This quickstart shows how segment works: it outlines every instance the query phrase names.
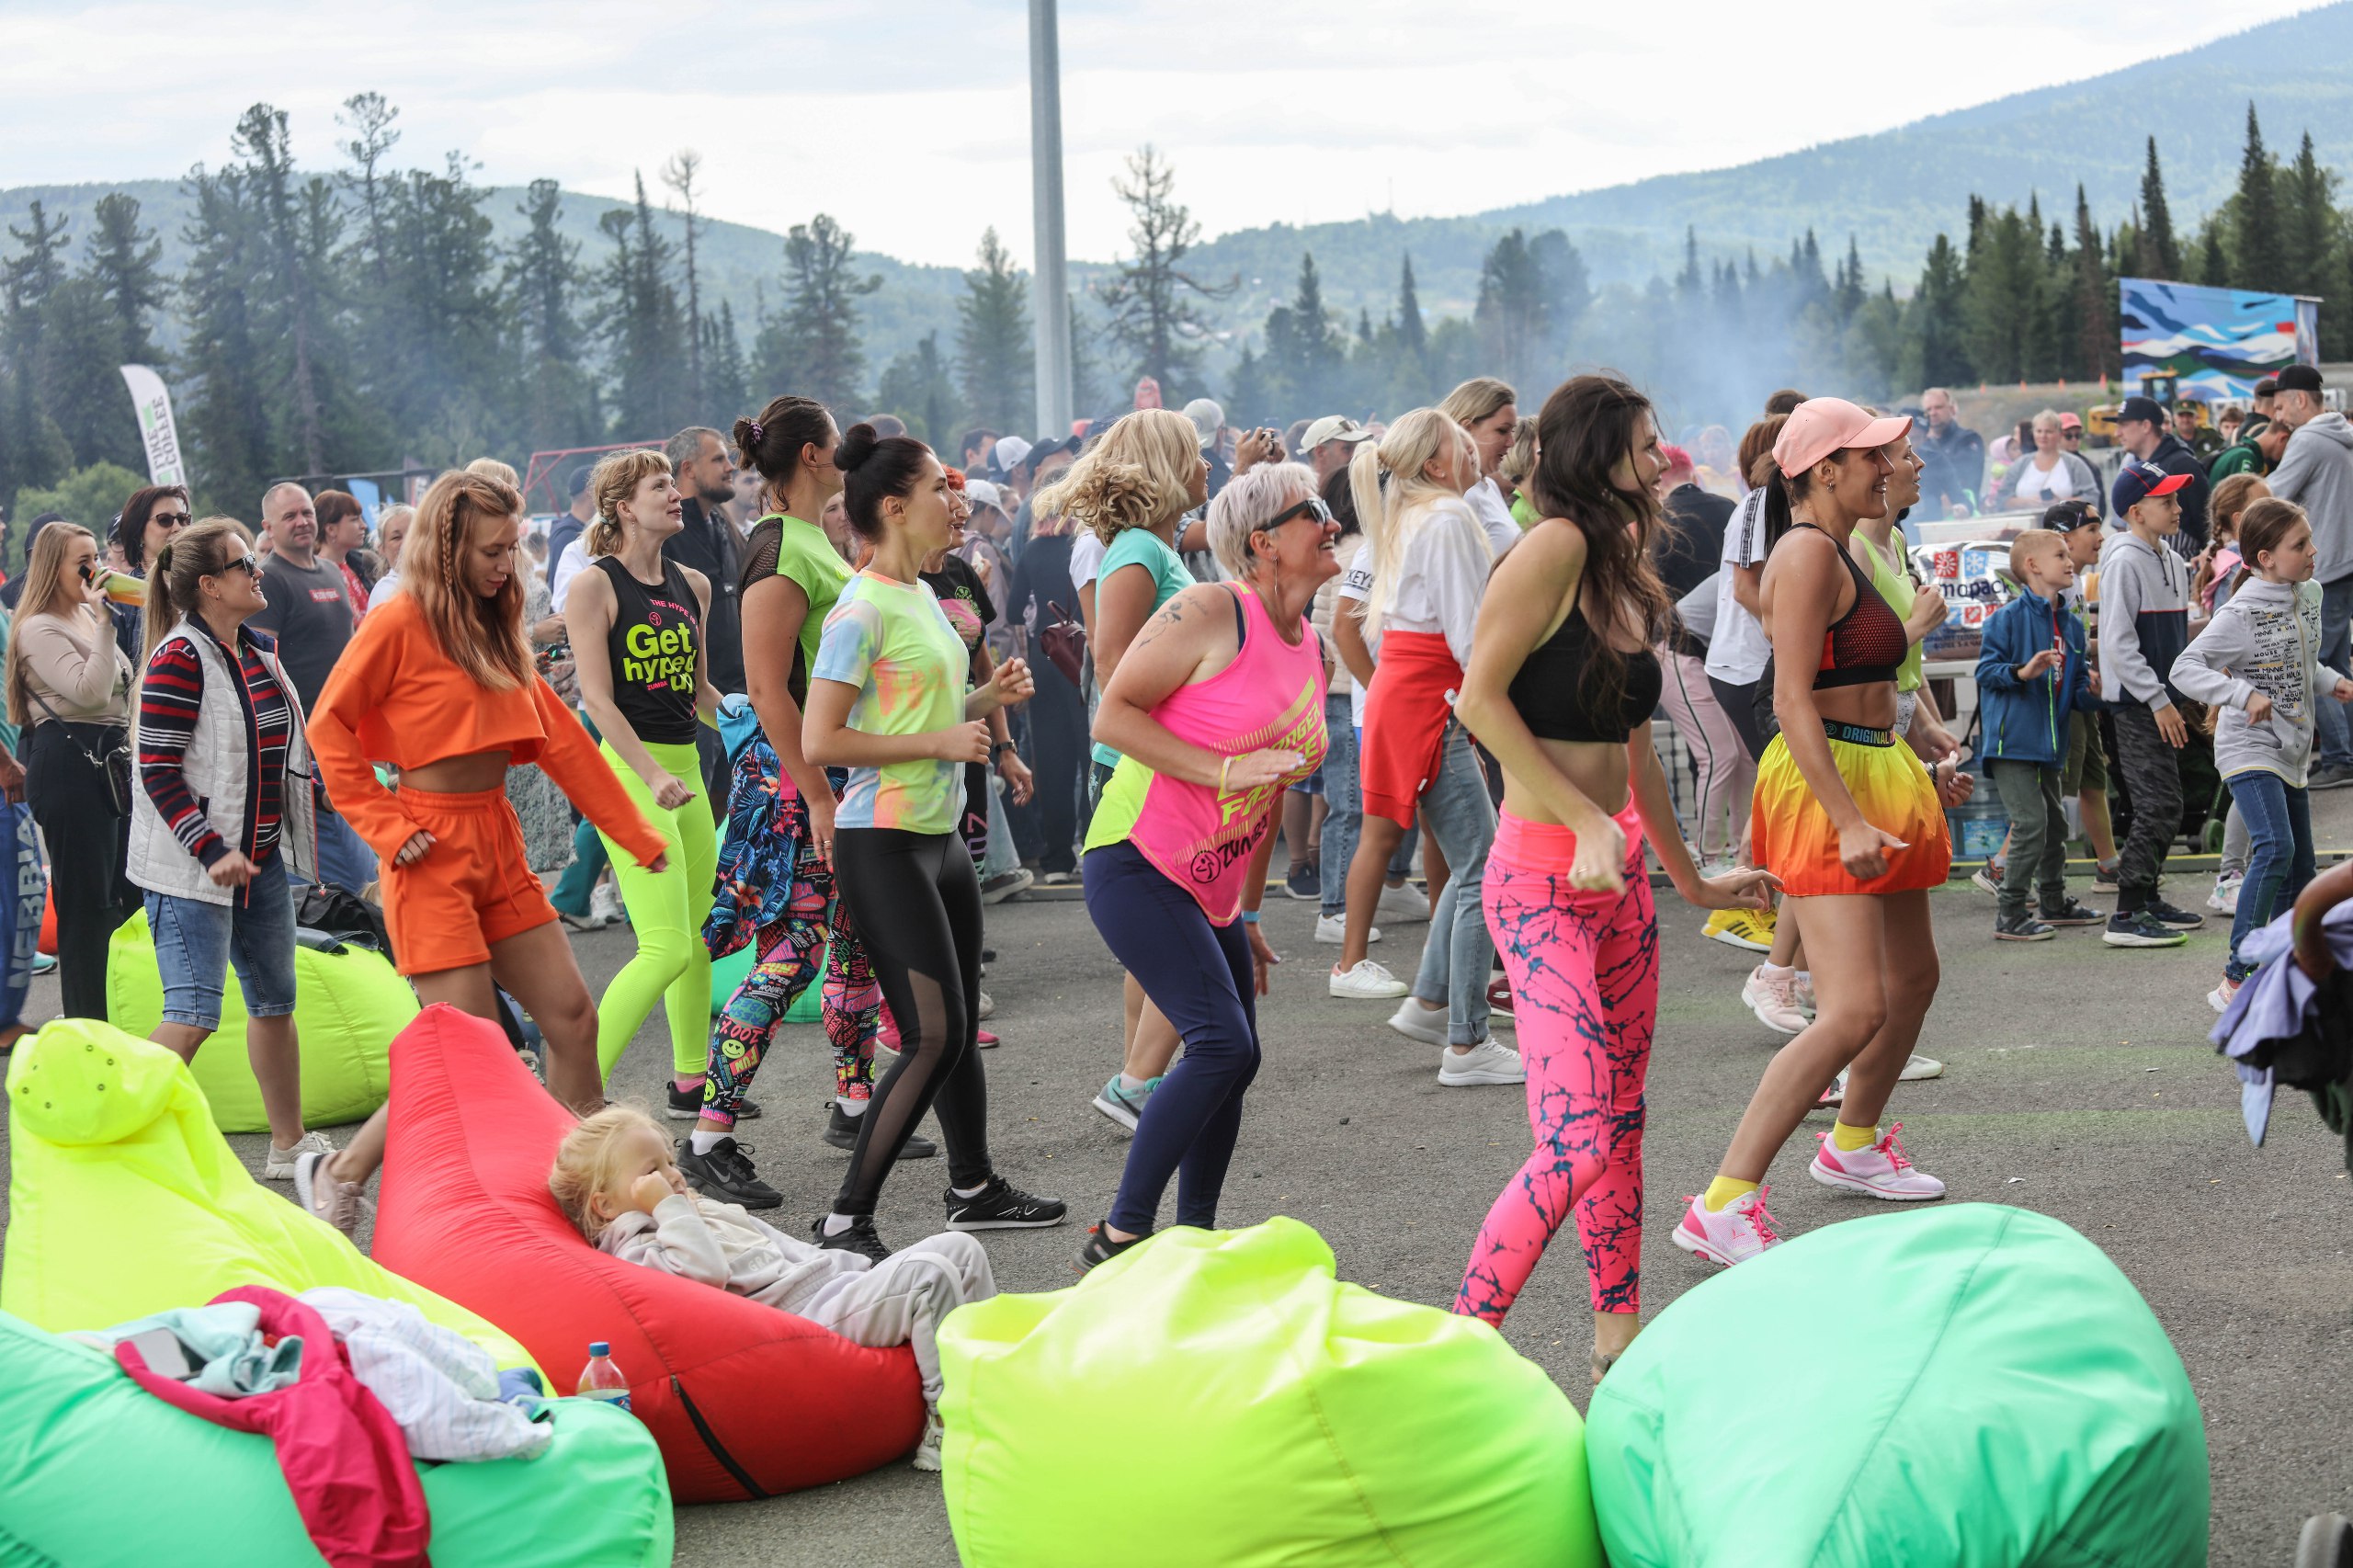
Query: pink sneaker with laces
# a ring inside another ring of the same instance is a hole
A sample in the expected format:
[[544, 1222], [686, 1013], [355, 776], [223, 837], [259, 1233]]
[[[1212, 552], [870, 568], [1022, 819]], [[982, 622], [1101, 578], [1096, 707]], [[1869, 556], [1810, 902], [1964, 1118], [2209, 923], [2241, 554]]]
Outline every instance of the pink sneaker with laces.
[[1938, 1199], [1946, 1195], [1946, 1183], [1915, 1167], [1896, 1138], [1902, 1124], [1896, 1123], [1879, 1142], [1861, 1150], [1847, 1151], [1837, 1148], [1829, 1133], [1820, 1134], [1821, 1147], [1809, 1167], [1809, 1176], [1824, 1186], [1847, 1188], [1893, 1201], [1919, 1201]]
[[1690, 1199], [1687, 1213], [1671, 1233], [1676, 1244], [1707, 1261], [1730, 1266], [1755, 1256], [1781, 1241], [1765, 1202], [1770, 1187], [1761, 1187], [1755, 1191], [1740, 1196], [1721, 1210], [1709, 1210], [1703, 1195]]

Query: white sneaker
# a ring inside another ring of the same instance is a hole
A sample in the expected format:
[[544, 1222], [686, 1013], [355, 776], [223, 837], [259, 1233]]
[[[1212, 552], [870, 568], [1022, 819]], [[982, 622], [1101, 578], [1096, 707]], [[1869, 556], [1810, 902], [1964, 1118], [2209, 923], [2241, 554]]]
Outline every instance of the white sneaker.
[[1469, 1086], [1489, 1085], [1515, 1085], [1524, 1083], [1527, 1074], [1519, 1053], [1491, 1038], [1461, 1053], [1449, 1049], [1441, 1051], [1438, 1083], [1446, 1086]]
[[[1314, 934], [1314, 941], [1327, 945], [1345, 945], [1346, 915], [1319, 915]], [[1382, 940], [1382, 932], [1377, 926], [1370, 928], [1367, 940], [1369, 945]]]
[[1899, 1074], [1899, 1082], [1920, 1081], [1940, 1077], [1944, 1071], [1944, 1063], [1915, 1052], [1910, 1055], [1905, 1065]]
[[1427, 897], [1409, 885], [1395, 887], [1384, 887], [1376, 909], [1377, 917], [1391, 920], [1392, 924], [1427, 923], [1431, 918]]
[[1990, 862], [1974, 872], [1971, 879], [1972, 884], [1984, 892], [1999, 896], [2005, 868]]
[[1406, 1037], [1425, 1045], [1441, 1047], [1448, 1045], [1447, 1033], [1448, 1010], [1443, 1006], [1434, 1009], [1425, 1007], [1419, 999], [1409, 995], [1401, 1002], [1397, 1010], [1389, 1020], [1390, 1027]]
[[1765, 1203], [1770, 1187], [1761, 1187], [1734, 1199], [1722, 1210], [1709, 1210], [1703, 1196], [1694, 1197], [1672, 1233], [1676, 1245], [1710, 1262], [1730, 1266], [1755, 1256], [1781, 1242]]
[[2207, 907], [2219, 912], [2234, 914], [2245, 879], [2243, 874], [2223, 874], [2219, 876], [2206, 901]]
[[1946, 1184], [1912, 1165], [1896, 1137], [1902, 1124], [1896, 1123], [1877, 1142], [1861, 1150], [1839, 1150], [1829, 1133], [1820, 1134], [1821, 1147], [1807, 1171], [1821, 1185], [1849, 1189], [1893, 1201], [1918, 1201], [1938, 1199], [1946, 1195]]
[[291, 1148], [281, 1151], [272, 1145], [268, 1148], [263, 1172], [263, 1180], [292, 1182], [299, 1157], [308, 1152], [329, 1156], [336, 1151], [322, 1131], [312, 1131], [304, 1132]]
[[943, 1424], [936, 1409], [928, 1410], [925, 1426], [912, 1460], [912, 1468], [921, 1471], [937, 1472], [941, 1470], [941, 1449], [944, 1437]]
[[1807, 1020], [1799, 1005], [1796, 971], [1784, 970], [1778, 975], [1768, 973], [1768, 966], [1760, 964], [1753, 970], [1742, 987], [1741, 999], [1764, 1026], [1784, 1036], [1794, 1036], [1806, 1027]]
[[1392, 999], [1406, 995], [1411, 987], [1397, 979], [1381, 964], [1368, 958], [1345, 971], [1336, 965], [1328, 976], [1327, 990], [1331, 996], [1346, 999], [1378, 1000]]
[[599, 926], [608, 926], [624, 921], [625, 915], [616, 886], [608, 881], [598, 884], [592, 892], [590, 916], [591, 922]]
[[995, 1007], [993, 997], [983, 990], [977, 991], [974, 1007], [975, 1021], [990, 1019], [993, 1016]]

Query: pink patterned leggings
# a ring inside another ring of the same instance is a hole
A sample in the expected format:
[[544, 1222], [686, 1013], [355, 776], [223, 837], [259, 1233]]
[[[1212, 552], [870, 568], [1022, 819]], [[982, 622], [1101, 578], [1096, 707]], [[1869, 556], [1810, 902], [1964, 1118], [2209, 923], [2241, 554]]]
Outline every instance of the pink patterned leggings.
[[1485, 917], [1511, 982], [1534, 1150], [1490, 1209], [1468, 1264], [1453, 1311], [1499, 1324], [1572, 1209], [1590, 1276], [1592, 1304], [1597, 1312], [1631, 1312], [1639, 1308], [1644, 1078], [1654, 1028], [1658, 982], [1655, 914], [1643, 855], [1643, 827], [1631, 801], [1617, 819], [1627, 838], [1626, 888], [1618, 895], [1574, 891], [1567, 885], [1574, 835], [1565, 829], [1503, 816], [1483, 884]]

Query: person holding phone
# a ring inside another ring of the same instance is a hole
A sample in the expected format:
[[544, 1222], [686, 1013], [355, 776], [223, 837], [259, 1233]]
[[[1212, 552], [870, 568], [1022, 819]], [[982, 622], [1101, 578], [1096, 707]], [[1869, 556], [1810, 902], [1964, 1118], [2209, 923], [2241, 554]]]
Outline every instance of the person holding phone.
[[51, 896], [55, 907], [62, 1017], [106, 1018], [107, 948], [114, 930], [138, 907], [138, 894], [125, 876], [131, 805], [129, 739], [132, 667], [117, 641], [106, 607], [108, 571], [99, 564], [97, 541], [88, 529], [53, 521], [36, 538], [6, 659], [8, 720], [27, 729], [25, 791], [51, 855]]

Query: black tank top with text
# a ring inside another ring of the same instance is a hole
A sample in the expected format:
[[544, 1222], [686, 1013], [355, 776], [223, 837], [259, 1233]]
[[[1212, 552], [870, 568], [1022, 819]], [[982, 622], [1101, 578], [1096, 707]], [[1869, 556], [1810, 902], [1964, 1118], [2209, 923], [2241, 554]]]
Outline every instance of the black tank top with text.
[[664, 582], [657, 587], [640, 582], [616, 556], [594, 561], [611, 584], [617, 601], [616, 616], [608, 636], [608, 651], [615, 704], [640, 741], [665, 744], [693, 744], [697, 739], [697, 667], [702, 620], [691, 587], [676, 562], [664, 562]]

